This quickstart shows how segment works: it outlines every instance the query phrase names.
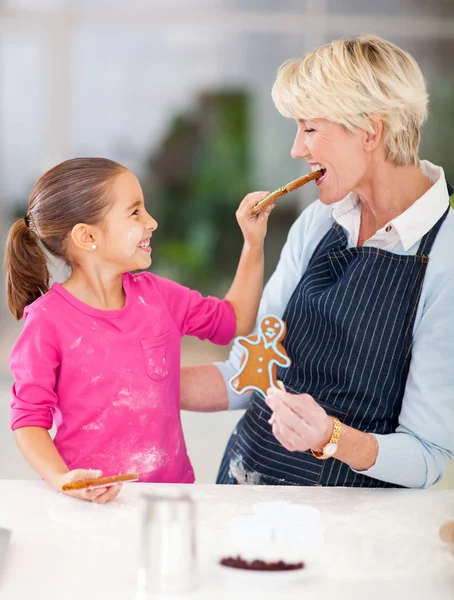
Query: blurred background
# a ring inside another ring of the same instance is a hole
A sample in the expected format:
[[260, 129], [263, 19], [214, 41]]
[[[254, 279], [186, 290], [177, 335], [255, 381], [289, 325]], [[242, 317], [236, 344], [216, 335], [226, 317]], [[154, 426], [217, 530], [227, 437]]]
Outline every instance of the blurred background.
[[[454, 183], [454, 0], [301, 0], [4, 0], [0, 0], [0, 239], [3, 247], [9, 224], [26, 210], [28, 195], [36, 179], [52, 165], [74, 156], [105, 156], [123, 163], [139, 177], [144, 189], [148, 208], [161, 224], [154, 238], [154, 271], [209, 294], [224, 295], [233, 277], [242, 244], [234, 213], [241, 199], [248, 191], [274, 189], [303, 174], [301, 164], [289, 158], [295, 129], [293, 121], [282, 118], [272, 104], [270, 93], [276, 70], [285, 59], [299, 56], [332, 39], [366, 32], [380, 34], [413, 54], [426, 74], [431, 95], [430, 119], [423, 132], [421, 157], [443, 166], [449, 179]], [[208, 415], [183, 414], [188, 447], [199, 483], [213, 483], [226, 441], [242, 412], [238, 411]], [[7, 364], [10, 350], [21, 328], [7, 311], [2, 276], [0, 292], [0, 478], [30, 478], [35, 477], [17, 451], [9, 428], [10, 376]], [[270, 221], [266, 247], [266, 277], [273, 271], [289, 228], [302, 209], [316, 198], [316, 187], [311, 184], [279, 201]], [[225, 358], [229, 350], [187, 338], [183, 344], [183, 364], [197, 364]], [[454, 487], [454, 465], [437, 487]], [[53, 277], [59, 281], [66, 275], [59, 265], [53, 266]]]

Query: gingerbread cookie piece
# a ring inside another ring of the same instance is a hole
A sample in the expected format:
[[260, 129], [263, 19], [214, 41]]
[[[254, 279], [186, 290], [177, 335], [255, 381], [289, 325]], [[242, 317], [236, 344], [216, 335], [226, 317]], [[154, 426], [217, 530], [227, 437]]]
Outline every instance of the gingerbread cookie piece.
[[303, 176], [291, 182], [269, 194], [257, 203], [250, 212], [250, 217], [257, 215], [277, 199], [290, 192], [297, 189], [312, 180], [321, 178], [327, 170], [322, 169], [310, 173], [310, 174]]
[[114, 476], [105, 477], [82, 480], [80, 480], [65, 484], [61, 487], [63, 491], [67, 491], [83, 489], [93, 489], [103, 487], [109, 487], [118, 483], [136, 481], [140, 478], [138, 473], [132, 473], [130, 474], [121, 474]]
[[240, 369], [229, 381], [229, 387], [239, 395], [252, 390], [260, 392], [265, 398], [268, 387], [277, 387], [277, 366], [288, 368], [291, 362], [281, 342], [285, 336], [286, 328], [285, 322], [273, 315], [266, 315], [259, 321], [258, 334], [246, 337], [239, 337], [234, 341], [246, 351], [241, 361]]

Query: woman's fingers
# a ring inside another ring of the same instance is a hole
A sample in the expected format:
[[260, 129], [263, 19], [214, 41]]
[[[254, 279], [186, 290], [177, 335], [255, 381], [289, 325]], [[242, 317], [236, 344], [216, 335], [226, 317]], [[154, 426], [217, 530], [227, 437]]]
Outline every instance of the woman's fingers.
[[[298, 431], [296, 431], [290, 427], [283, 421], [278, 418], [276, 418], [273, 424], [273, 433], [283, 446], [291, 452], [298, 451], [303, 452], [308, 450], [313, 446], [315, 437], [313, 429], [308, 425], [302, 422]], [[274, 433], [277, 432], [278, 436]]]
[[280, 388], [270, 388], [267, 392], [266, 403], [271, 407], [270, 403], [277, 402], [283, 404], [293, 411], [296, 414], [308, 422], [312, 423], [319, 412], [325, 412], [309, 394], [291, 394], [286, 392], [282, 382], [277, 382], [279, 387]]
[[287, 394], [282, 383], [278, 382], [279, 389], [271, 387], [267, 392], [266, 403], [273, 411], [272, 417], [269, 422], [273, 425], [273, 432], [278, 431], [277, 439], [290, 451], [298, 450], [305, 451], [319, 444], [325, 435], [327, 415], [325, 411], [318, 405], [312, 397], [306, 394], [300, 395]]
[[298, 432], [304, 423], [304, 419], [297, 414], [290, 408], [285, 404], [279, 400], [275, 400], [273, 405], [274, 407], [273, 411], [274, 419], [278, 419], [296, 432]]
[[291, 443], [289, 441], [282, 433], [281, 431], [281, 427], [276, 420], [273, 424], [272, 429], [273, 434], [278, 441], [279, 441], [281, 445], [289, 451], [294, 452], [298, 450], [298, 448]]

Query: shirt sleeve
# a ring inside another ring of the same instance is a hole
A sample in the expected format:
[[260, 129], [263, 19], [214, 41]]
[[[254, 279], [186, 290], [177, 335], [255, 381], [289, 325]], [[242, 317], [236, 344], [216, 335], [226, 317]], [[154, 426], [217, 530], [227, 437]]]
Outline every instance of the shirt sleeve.
[[212, 296], [204, 297], [198, 292], [164, 278], [155, 277], [161, 294], [182, 336], [191, 335], [203, 340], [207, 339], [218, 345], [228, 345], [235, 336], [236, 328], [236, 320], [233, 308], [229, 302]]
[[14, 380], [12, 388], [11, 417], [11, 430], [29, 426], [36, 426], [51, 429], [53, 422], [53, 416], [58, 400], [55, 390], [58, 369], [60, 362], [60, 354], [53, 325], [49, 324], [41, 311], [28, 308], [24, 316], [24, 328], [12, 350], [9, 364]]
[[425, 488], [436, 483], [443, 477], [448, 463], [454, 456], [454, 373], [452, 353], [454, 334], [454, 313], [452, 299], [454, 295], [454, 278], [447, 278], [440, 274], [437, 278], [437, 285], [424, 307], [422, 317], [413, 332], [413, 342], [412, 355], [398, 426], [394, 434], [382, 435], [375, 435], [379, 446], [378, 456], [374, 466], [360, 473], [391, 483], [414, 488]]

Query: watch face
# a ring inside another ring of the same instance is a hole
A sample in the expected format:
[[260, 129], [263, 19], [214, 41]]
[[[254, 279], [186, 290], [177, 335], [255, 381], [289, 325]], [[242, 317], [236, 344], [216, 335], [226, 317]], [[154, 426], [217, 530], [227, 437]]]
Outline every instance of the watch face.
[[336, 453], [337, 448], [337, 444], [335, 443], [328, 443], [323, 449], [324, 454], [330, 456], [331, 456]]

